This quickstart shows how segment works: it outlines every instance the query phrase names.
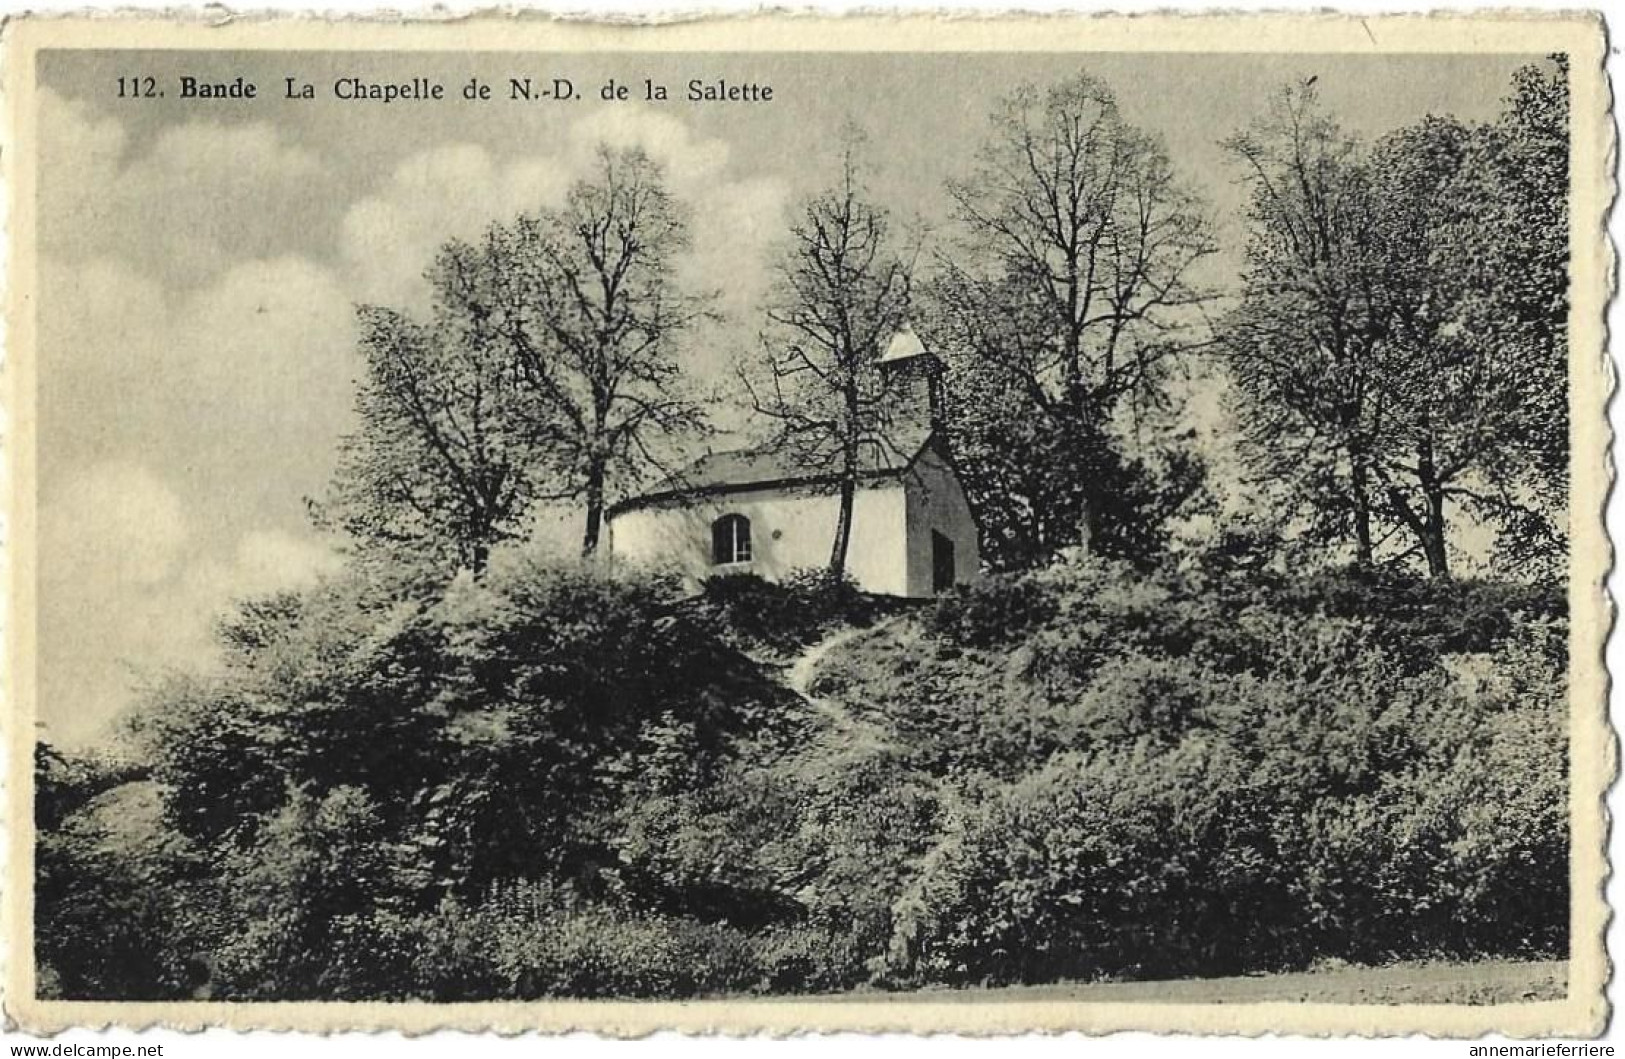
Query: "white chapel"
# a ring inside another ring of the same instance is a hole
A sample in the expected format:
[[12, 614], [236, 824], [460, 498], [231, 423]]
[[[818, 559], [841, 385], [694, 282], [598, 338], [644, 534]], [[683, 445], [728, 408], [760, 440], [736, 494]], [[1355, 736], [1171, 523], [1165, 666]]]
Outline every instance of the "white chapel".
[[[760, 448], [711, 453], [643, 494], [621, 501], [606, 513], [610, 562], [674, 570], [693, 586], [718, 573], [749, 572], [770, 580], [828, 565], [839, 516], [838, 479], [829, 469], [801, 466], [785, 451]], [[851, 577], [863, 591], [906, 597], [926, 597], [977, 578], [980, 562], [977, 526], [941, 434], [941, 365], [910, 328], [895, 334], [879, 360], [890, 395], [903, 406], [885, 452], [866, 447], [855, 498], [847, 565]]]

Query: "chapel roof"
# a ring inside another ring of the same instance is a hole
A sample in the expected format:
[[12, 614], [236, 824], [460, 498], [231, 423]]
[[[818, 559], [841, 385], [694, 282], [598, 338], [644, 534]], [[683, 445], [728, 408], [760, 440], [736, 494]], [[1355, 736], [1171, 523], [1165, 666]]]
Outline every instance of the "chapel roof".
[[[709, 453], [639, 495], [622, 500], [610, 508], [608, 515], [677, 499], [769, 488], [786, 488], [835, 483], [840, 476], [829, 461], [815, 461], [795, 452], [792, 446], [755, 446]], [[916, 423], [901, 419], [888, 432], [893, 436], [890, 444], [869, 443], [860, 447], [860, 477], [870, 480], [901, 474], [933, 440], [930, 422], [922, 416]], [[927, 354], [926, 346], [907, 324], [894, 334], [876, 363], [895, 363]]]
[[[661, 481], [646, 492], [613, 505], [610, 514], [653, 505], [663, 501], [763, 489], [832, 484], [840, 480], [837, 469], [825, 462], [810, 460], [783, 446], [760, 446], [709, 453]], [[869, 480], [891, 477], [905, 472], [931, 440], [929, 434], [906, 447], [869, 444], [860, 447], [859, 477]]]

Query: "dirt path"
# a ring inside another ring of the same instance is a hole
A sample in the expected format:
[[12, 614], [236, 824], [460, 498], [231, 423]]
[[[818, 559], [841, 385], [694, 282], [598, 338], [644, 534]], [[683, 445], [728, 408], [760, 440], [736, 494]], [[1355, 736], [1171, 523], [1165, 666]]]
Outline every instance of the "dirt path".
[[[1378, 1005], [1423, 1003], [1464, 1005], [1507, 1004], [1561, 1000], [1568, 994], [1569, 968], [1563, 961], [1488, 960], [1458, 963], [1415, 961], [1384, 967], [1364, 967], [1222, 978], [1110, 983], [1060, 983], [1048, 985], [952, 989], [927, 989], [911, 992], [857, 992], [797, 998], [812, 1002], [873, 1003], [925, 1002], [938, 1004], [1091, 1002], [1209, 1004], [1230, 1003], [1321, 1003]], [[773, 999], [752, 997], [750, 1002]]]
[[807, 701], [812, 708], [827, 719], [841, 743], [848, 747], [878, 747], [889, 743], [889, 734], [876, 723], [855, 717], [842, 701], [812, 694], [810, 689], [819, 666], [830, 653], [863, 637], [876, 635], [899, 620], [901, 616], [893, 616], [868, 627], [850, 627], [831, 634], [808, 648], [790, 665], [785, 674], [785, 684]]
[[793, 690], [809, 700], [814, 699], [809, 690], [812, 679], [819, 664], [830, 652], [846, 644], [878, 630], [881, 625], [867, 627], [849, 627], [829, 635], [809, 647], [791, 664], [786, 673], [786, 683]]

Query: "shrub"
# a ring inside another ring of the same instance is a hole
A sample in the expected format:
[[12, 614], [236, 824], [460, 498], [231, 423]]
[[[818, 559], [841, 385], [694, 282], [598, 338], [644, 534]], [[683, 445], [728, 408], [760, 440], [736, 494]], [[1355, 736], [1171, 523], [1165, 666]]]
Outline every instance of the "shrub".
[[534, 999], [548, 997], [684, 997], [756, 990], [764, 975], [749, 937], [729, 926], [654, 915], [631, 916], [602, 905], [571, 903], [567, 893], [545, 882], [521, 881], [497, 887], [473, 908], [447, 902], [418, 925], [424, 940], [422, 990], [428, 998], [442, 1000], [464, 999], [466, 981], [480, 999]]
[[972, 818], [954, 854], [934, 866], [933, 905], [922, 917], [920, 961], [930, 974], [960, 981], [1031, 982], [1111, 976], [1147, 976], [1236, 969], [1250, 949], [1238, 935], [1253, 926], [1227, 916], [1227, 910], [1270, 905], [1266, 862], [1255, 845], [1257, 806], [1235, 796], [1246, 770], [1222, 744], [1188, 742], [1169, 755], [1140, 743], [1093, 755], [1065, 754], [990, 797]]
[[753, 929], [800, 918], [803, 907], [777, 884], [780, 874], [762, 853], [799, 825], [799, 787], [794, 778], [754, 763], [737, 765], [714, 784], [680, 791], [641, 791], [634, 785], [609, 822], [620, 895], [629, 907], [658, 914], [684, 916]]
[[[1566, 628], [1558, 598], [1523, 586], [1414, 584], [1366, 573], [1293, 580], [1256, 569], [1134, 571], [1083, 561], [954, 591], [930, 609], [841, 643], [821, 664], [811, 705], [772, 679], [738, 644], [801, 644], [886, 611], [878, 600], [824, 586], [720, 579], [697, 601], [674, 603], [664, 585], [525, 561], [495, 561], [483, 579], [401, 586], [356, 579], [245, 612], [231, 628], [220, 673], [160, 685], [145, 723], [155, 783], [43, 754], [38, 853], [42, 983], [63, 997], [438, 999], [696, 995], [1277, 970], [1328, 960], [1561, 953], [1567, 937]], [[138, 787], [148, 814], [113, 812]]]
[[[1001, 780], [922, 861], [896, 909], [896, 947], [923, 980], [998, 981], [1304, 967], [1315, 955], [1358, 960], [1561, 952], [1567, 931], [1564, 628], [1533, 603], [1513, 621], [1449, 617], [1435, 612], [1461, 603], [1467, 614], [1488, 615], [1487, 598], [1539, 600], [1539, 592], [1480, 585], [1380, 588], [1424, 601], [1388, 615], [1351, 606], [1345, 584], [1324, 608], [1267, 577], [1214, 583], [1167, 573], [1108, 586], [1088, 570], [1061, 567], [1039, 576], [1059, 606], [1010, 651], [934, 651], [905, 628], [830, 660], [833, 687], [852, 708], [868, 703], [901, 734], [909, 760], [959, 785], [971, 769]], [[964, 643], [957, 603], [929, 626], [943, 646]], [[970, 624], [990, 635], [996, 622]]]
[[80, 800], [87, 788], [74, 788], [75, 810], [40, 826], [34, 852], [35, 885], [32, 936], [41, 997], [70, 1000], [97, 1000], [113, 997], [135, 1000], [190, 1000], [208, 978], [203, 956], [222, 940], [221, 894], [197, 850], [162, 827], [159, 806], [161, 793], [149, 782], [130, 782]]
[[1009, 575], [991, 575], [971, 584], [959, 585], [939, 598], [932, 620], [932, 630], [954, 642], [968, 647], [987, 647], [1013, 642], [1029, 630], [1053, 618], [1058, 610], [1057, 600], [1038, 578]]
[[698, 606], [712, 625], [720, 626], [730, 640], [745, 648], [766, 648], [775, 652], [792, 653], [818, 640], [835, 629], [850, 626], [866, 626], [905, 603], [862, 593], [849, 575], [835, 583], [825, 567], [794, 570], [780, 582], [771, 582], [755, 574], [736, 573], [713, 576], [703, 583]]
[[827, 925], [798, 924], [767, 929], [751, 939], [754, 957], [761, 969], [763, 989], [771, 993], [834, 993], [852, 989], [869, 980], [871, 955], [852, 932]]
[[819, 615], [814, 601], [808, 596], [753, 574], [736, 573], [715, 576], [705, 580], [702, 589], [702, 602], [709, 614], [731, 639], [745, 647], [763, 647], [788, 652], [815, 641], [819, 635]]
[[1529, 625], [1562, 621], [1567, 611], [1563, 585], [1421, 579], [1381, 568], [1367, 571], [1356, 568], [1324, 572], [1309, 578], [1271, 582], [1278, 609], [1290, 615], [1314, 611], [1329, 616], [1371, 621], [1378, 641], [1403, 661], [1409, 671], [1418, 672], [1431, 666], [1441, 655], [1491, 652]]

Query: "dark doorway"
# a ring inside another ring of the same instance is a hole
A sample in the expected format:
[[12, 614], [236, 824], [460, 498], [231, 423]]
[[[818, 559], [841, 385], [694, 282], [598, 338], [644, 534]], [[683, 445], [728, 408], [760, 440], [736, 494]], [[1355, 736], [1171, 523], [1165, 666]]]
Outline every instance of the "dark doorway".
[[933, 591], [939, 593], [952, 588], [956, 580], [954, 542], [949, 538], [934, 530], [931, 532], [932, 545]]

